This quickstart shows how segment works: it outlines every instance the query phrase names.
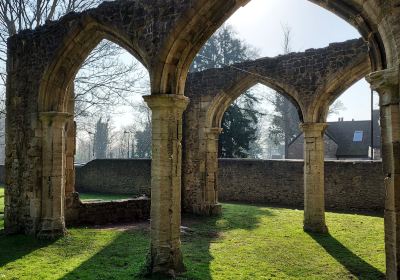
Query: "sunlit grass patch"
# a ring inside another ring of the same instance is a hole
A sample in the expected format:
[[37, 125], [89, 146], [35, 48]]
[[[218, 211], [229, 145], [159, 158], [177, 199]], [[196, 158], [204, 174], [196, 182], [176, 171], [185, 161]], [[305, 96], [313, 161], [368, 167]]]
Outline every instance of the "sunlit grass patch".
[[[187, 217], [183, 218], [182, 249], [187, 272], [178, 279], [306, 279], [383, 279], [384, 265], [383, 218], [351, 214], [327, 213], [327, 221], [330, 232], [328, 235], [314, 235], [303, 232], [302, 227], [303, 212], [298, 210], [231, 204], [223, 204], [223, 216], [212, 218]], [[0, 234], [0, 279], [143, 279], [140, 273], [144, 266], [149, 247], [149, 231], [146, 225], [129, 229], [129, 227], [108, 229], [78, 228], [70, 229], [67, 236], [54, 241], [45, 241], [26, 236], [5, 236]]]

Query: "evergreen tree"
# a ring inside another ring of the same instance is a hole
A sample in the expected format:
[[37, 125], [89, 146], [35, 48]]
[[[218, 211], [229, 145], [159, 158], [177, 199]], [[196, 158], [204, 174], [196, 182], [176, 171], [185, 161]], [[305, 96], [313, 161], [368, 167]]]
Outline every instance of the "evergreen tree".
[[256, 50], [237, 37], [237, 35], [232, 26], [228, 25], [223, 25], [206, 43], [195, 58], [191, 66], [190, 72], [197, 72], [212, 68], [218, 68], [256, 58], [258, 54]]
[[275, 93], [274, 98], [272, 102], [274, 106], [274, 111], [271, 123], [269, 130], [269, 137], [276, 146], [283, 144], [285, 158], [287, 158], [288, 147], [291, 141], [300, 133], [299, 124], [300, 122], [298, 113], [296, 107], [285, 97], [278, 93]]
[[[255, 140], [257, 139], [258, 119], [259, 114], [252, 109], [259, 101], [251, 91], [247, 91], [227, 109], [224, 115], [222, 123], [223, 132], [220, 137], [219, 144], [219, 157], [250, 157], [249, 151], [251, 146], [253, 151], [257, 151]], [[224, 25], [215, 33], [203, 47], [194, 61], [191, 67], [191, 71], [201, 71], [211, 68], [218, 68], [256, 58], [257, 52], [238, 38], [232, 27], [228, 25]]]
[[135, 156], [139, 158], [151, 158], [151, 141], [152, 139], [151, 126], [150, 122], [147, 122], [143, 131], [137, 131], [135, 134], [136, 143], [136, 147]]

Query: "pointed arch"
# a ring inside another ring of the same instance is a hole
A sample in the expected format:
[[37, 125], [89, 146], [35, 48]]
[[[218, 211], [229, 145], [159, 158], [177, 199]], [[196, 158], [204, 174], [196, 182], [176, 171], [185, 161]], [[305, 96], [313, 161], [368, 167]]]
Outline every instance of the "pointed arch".
[[66, 112], [67, 100], [67, 90], [83, 62], [94, 48], [104, 39], [106, 39], [122, 47], [130, 53], [148, 69], [148, 63], [145, 53], [133, 42], [112, 28], [100, 24], [92, 18], [88, 16], [81, 19], [80, 23], [76, 28], [72, 30], [61, 45], [61, 47], [56, 51], [51, 64], [45, 70], [40, 83], [38, 105], [38, 112]]
[[307, 115], [308, 122], [325, 122], [328, 114], [329, 106], [345, 91], [349, 88], [355, 83], [360, 80], [368, 74], [371, 73], [371, 65], [370, 61], [367, 56], [357, 60], [353, 63], [339, 72], [334, 75], [330, 76], [328, 80], [321, 86], [317, 89], [316, 93], [316, 97], [310, 107], [309, 111]]
[[233, 101], [237, 99], [244, 92], [251, 88], [257, 84], [262, 84], [266, 86], [271, 88], [284, 96], [291, 101], [291, 102], [296, 108], [299, 115], [299, 118], [302, 122], [304, 109], [299, 101], [299, 96], [298, 92], [294, 88], [289, 85], [283, 84], [273, 79], [269, 79], [268, 77], [258, 78], [252, 75], [248, 75], [230, 87], [222, 91], [215, 96], [207, 112], [206, 125], [208, 127], [220, 127], [222, 120], [224, 114]]

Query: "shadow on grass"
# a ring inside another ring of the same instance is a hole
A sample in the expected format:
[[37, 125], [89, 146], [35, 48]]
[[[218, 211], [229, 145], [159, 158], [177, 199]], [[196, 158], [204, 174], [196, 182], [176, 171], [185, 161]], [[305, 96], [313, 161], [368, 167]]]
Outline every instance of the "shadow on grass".
[[347, 248], [336, 239], [329, 234], [322, 234], [308, 233], [320, 246], [324, 248], [327, 253], [328, 253], [346, 268], [349, 272], [355, 276], [360, 279], [385, 279], [385, 274], [380, 271], [371, 265], [355, 254]]
[[144, 264], [149, 245], [149, 241], [148, 234], [143, 230], [137, 230], [133, 231], [124, 231], [118, 234], [116, 238], [109, 244], [89, 259], [84, 262], [78, 267], [60, 279], [66, 280], [81, 279], [142, 279], [139, 274]]
[[200, 217], [185, 215], [183, 221], [183, 225], [187, 227], [189, 231], [182, 235], [182, 239], [184, 260], [188, 270], [180, 279], [186, 279], [205, 280], [212, 279], [210, 268], [211, 263], [214, 259], [211, 253], [211, 244], [223, 240], [225, 232], [238, 229], [251, 230], [256, 229], [259, 225], [263, 216], [273, 216], [274, 214], [267, 209], [262, 209], [258, 207], [250, 206], [245, 206], [237, 204], [233, 205], [223, 204], [223, 216], [219, 217], [200, 218]]
[[0, 267], [4, 266], [9, 263], [17, 260], [37, 250], [48, 246], [57, 240], [40, 240], [32, 236], [18, 235], [13, 235], [9, 236], [4, 234], [4, 230], [0, 230], [0, 246], [1, 250], [0, 257]]
[[[212, 243], [217, 241], [222, 238], [224, 232], [235, 229], [243, 229], [250, 230], [256, 228], [260, 221], [260, 218], [265, 215], [273, 215], [270, 211], [255, 207], [227, 206], [224, 205], [224, 217], [203, 217], [189, 216], [185, 215], [183, 219], [182, 236], [182, 249], [187, 272], [175, 279], [182, 279], [201, 280], [212, 279], [210, 268], [210, 264], [213, 259], [210, 252], [210, 247]], [[140, 275], [144, 267], [149, 245], [149, 235], [148, 231], [136, 231], [122, 232], [106, 247], [62, 278], [63, 280], [84, 279], [145, 279]], [[166, 279], [164, 278], [154, 277], [153, 279]]]

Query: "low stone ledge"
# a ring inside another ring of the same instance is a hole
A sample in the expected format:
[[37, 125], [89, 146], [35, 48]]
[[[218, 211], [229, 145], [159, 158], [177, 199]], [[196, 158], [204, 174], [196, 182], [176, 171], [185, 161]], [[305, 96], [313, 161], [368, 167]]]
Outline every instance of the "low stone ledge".
[[111, 201], [77, 202], [74, 207], [67, 209], [67, 226], [97, 225], [145, 221], [150, 218], [150, 198], [138, 198], [136, 199], [128, 199]]

